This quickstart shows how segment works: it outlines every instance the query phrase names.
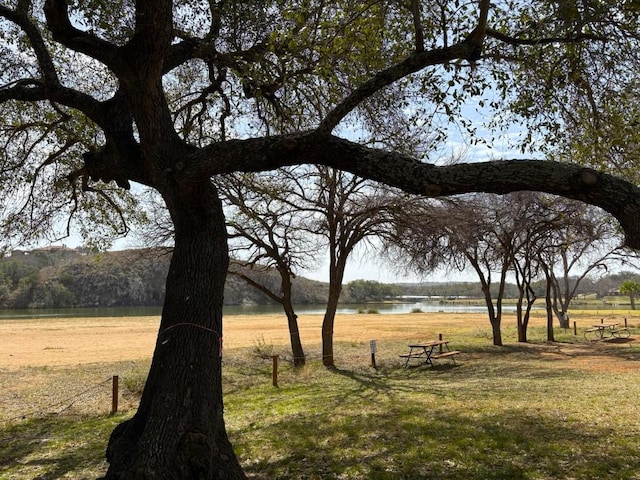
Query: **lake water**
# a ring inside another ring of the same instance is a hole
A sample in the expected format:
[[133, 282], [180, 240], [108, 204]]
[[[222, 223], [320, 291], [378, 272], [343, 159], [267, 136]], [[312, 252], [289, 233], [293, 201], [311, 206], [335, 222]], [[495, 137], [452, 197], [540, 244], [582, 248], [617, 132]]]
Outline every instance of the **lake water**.
[[[161, 312], [160, 307], [115, 307], [111, 308], [75, 308], [53, 309], [0, 309], [0, 319], [32, 318], [53, 317], [61, 318], [66, 317], [93, 317], [116, 316], [159, 316]], [[338, 306], [338, 314], [354, 314], [374, 310], [381, 314], [398, 314], [409, 313], [417, 309], [426, 312], [484, 312], [487, 308], [483, 305], [471, 305], [441, 304], [437, 302], [408, 302], [410, 303], [351, 304]], [[278, 305], [245, 305], [243, 306], [225, 306], [224, 311], [225, 315], [249, 315], [272, 314], [283, 314], [282, 308]], [[325, 305], [300, 305], [295, 307], [298, 314], [325, 314]], [[502, 307], [506, 310], [511, 307]]]

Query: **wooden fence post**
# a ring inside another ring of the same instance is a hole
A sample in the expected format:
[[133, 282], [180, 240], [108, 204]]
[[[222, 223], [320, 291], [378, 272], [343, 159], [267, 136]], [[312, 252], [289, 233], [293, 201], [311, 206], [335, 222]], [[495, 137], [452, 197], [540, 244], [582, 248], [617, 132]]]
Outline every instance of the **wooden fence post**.
[[575, 320], [573, 323], [574, 331], [574, 335], [577, 335], [577, 323]]
[[272, 371], [272, 383], [274, 387], [278, 387], [278, 355], [273, 355], [272, 358], [272, 362], [273, 366]]
[[119, 376], [115, 375], [112, 378], [112, 402], [111, 415], [115, 415], [118, 411], [119, 381]]
[[377, 369], [375, 356], [376, 354], [377, 348], [377, 344], [376, 340], [372, 340], [370, 341], [371, 359], [371, 364], [374, 369]]

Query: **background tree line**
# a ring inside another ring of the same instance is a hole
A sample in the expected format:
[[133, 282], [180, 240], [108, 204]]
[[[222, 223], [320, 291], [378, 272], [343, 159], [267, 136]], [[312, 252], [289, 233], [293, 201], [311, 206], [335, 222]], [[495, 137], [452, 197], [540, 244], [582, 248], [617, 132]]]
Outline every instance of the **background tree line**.
[[[36, 250], [29, 252], [16, 252], [10, 256], [0, 259], [0, 307], [6, 308], [114, 307], [119, 306], [161, 306], [165, 296], [165, 281], [171, 258], [170, 249], [154, 248], [97, 253], [70, 249], [50, 251]], [[225, 301], [227, 305], [260, 304], [274, 303], [259, 290], [249, 287], [235, 276], [230, 276], [225, 285]], [[296, 279], [293, 296], [297, 304], [321, 303], [326, 296], [327, 286], [304, 278]], [[266, 284], [279, 282], [278, 276], [273, 272], [263, 272], [260, 277]]]
[[[0, 259], [0, 308], [56, 308], [79, 307], [161, 306], [164, 295], [164, 280], [171, 256], [169, 249], [153, 248], [96, 253], [80, 249], [17, 251], [12, 255]], [[482, 298], [482, 291], [480, 282], [460, 282], [388, 283], [360, 279], [346, 283], [342, 293], [342, 304], [386, 301], [395, 297], [433, 297], [435, 302], [439, 299]], [[625, 281], [640, 282], [640, 273], [622, 272], [583, 280], [577, 288], [577, 295], [593, 295], [600, 298], [618, 290]], [[227, 279], [225, 290], [226, 305], [271, 304], [277, 303], [258, 289], [250, 287], [235, 274]], [[296, 305], [326, 303], [329, 289], [328, 284], [297, 276], [293, 281], [292, 295]], [[259, 272], [253, 270], [250, 274], [275, 290], [280, 283], [278, 272], [272, 269]], [[505, 298], [517, 298], [518, 290], [516, 283], [506, 283]], [[540, 280], [532, 285], [541, 297], [544, 291], [544, 282]], [[577, 278], [570, 278], [571, 286], [575, 284]]]

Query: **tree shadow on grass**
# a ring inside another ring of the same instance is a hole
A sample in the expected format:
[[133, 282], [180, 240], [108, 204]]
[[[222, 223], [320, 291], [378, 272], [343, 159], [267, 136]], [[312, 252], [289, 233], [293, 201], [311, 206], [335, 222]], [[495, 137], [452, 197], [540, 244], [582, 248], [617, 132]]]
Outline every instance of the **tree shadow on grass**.
[[[585, 426], [559, 419], [552, 415], [533, 414], [520, 410], [508, 410], [494, 415], [469, 415], [463, 412], [457, 414], [438, 411], [417, 411], [411, 404], [398, 404], [394, 409], [373, 415], [368, 412], [347, 416], [337, 412], [311, 413], [307, 416], [283, 420], [261, 429], [256, 439], [255, 432], [234, 432], [240, 439], [241, 457], [247, 473], [256, 480], [301, 479], [362, 479], [395, 480], [407, 479], [476, 480], [545, 478], [550, 479], [570, 478], [579, 479], [607, 478], [632, 479], [640, 467], [640, 458], [636, 452], [640, 442], [637, 435], [621, 444], [606, 426]], [[251, 450], [251, 444], [261, 443], [260, 451]], [[248, 444], [242, 444], [243, 439], [250, 439]]]
[[123, 418], [117, 417], [84, 418], [55, 416], [31, 419], [10, 425], [4, 425], [0, 430], [0, 478], [13, 478], [41, 480], [52, 480], [71, 475], [67, 478], [90, 478], [102, 473], [106, 465], [104, 461], [104, 454], [109, 435], [115, 426]]

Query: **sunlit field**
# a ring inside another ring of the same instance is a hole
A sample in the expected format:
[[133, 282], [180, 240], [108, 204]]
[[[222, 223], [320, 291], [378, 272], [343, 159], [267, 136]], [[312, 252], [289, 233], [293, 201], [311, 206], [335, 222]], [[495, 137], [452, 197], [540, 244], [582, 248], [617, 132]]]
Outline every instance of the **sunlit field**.
[[[308, 359], [306, 368], [293, 369], [284, 315], [232, 316], [226, 319], [224, 341], [225, 418], [229, 435], [248, 476], [254, 479], [594, 479], [640, 479], [640, 317], [631, 311], [571, 312], [578, 331], [555, 329], [556, 343], [546, 343], [545, 318], [540, 314], [532, 318], [528, 344], [517, 344], [513, 314], [503, 318], [504, 347], [493, 347], [487, 315], [450, 313], [386, 315], [367, 314], [339, 316], [336, 321], [335, 370], [322, 367], [320, 352], [320, 315], [300, 316], [301, 337]], [[102, 456], [113, 426], [133, 413], [153, 349], [158, 319], [149, 317], [124, 318], [1, 321], [0, 330], [0, 479], [96, 478], [107, 468]], [[436, 361], [434, 367], [419, 365], [406, 369], [399, 355], [407, 352], [410, 343], [436, 338], [441, 334], [461, 355]], [[625, 317], [633, 336], [626, 340], [587, 342], [583, 336], [584, 329], [603, 320], [624, 323]], [[111, 416], [111, 376], [120, 377], [119, 412]], [[370, 340], [377, 340], [376, 369], [371, 366]], [[278, 355], [277, 387], [273, 386], [273, 358]]]

